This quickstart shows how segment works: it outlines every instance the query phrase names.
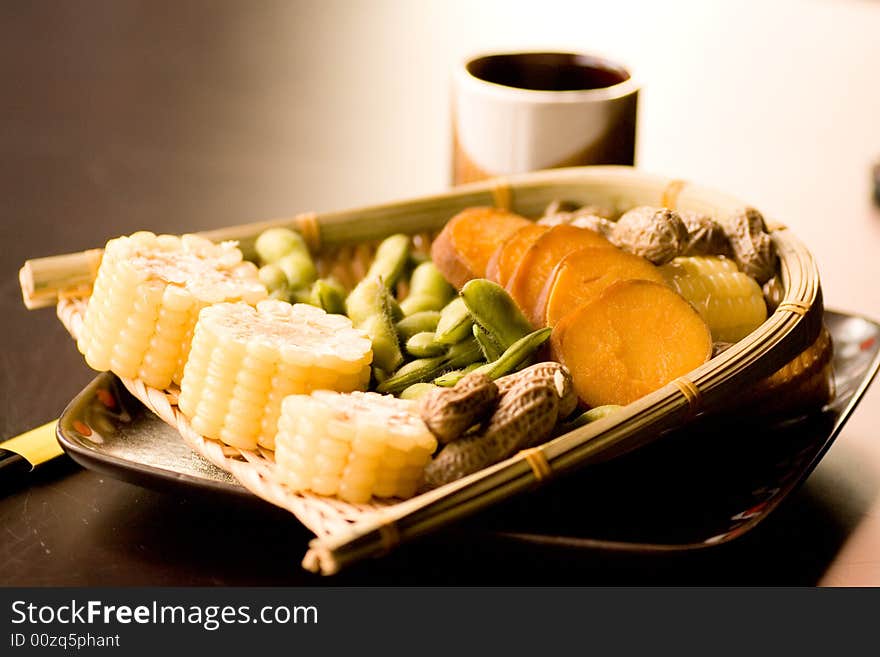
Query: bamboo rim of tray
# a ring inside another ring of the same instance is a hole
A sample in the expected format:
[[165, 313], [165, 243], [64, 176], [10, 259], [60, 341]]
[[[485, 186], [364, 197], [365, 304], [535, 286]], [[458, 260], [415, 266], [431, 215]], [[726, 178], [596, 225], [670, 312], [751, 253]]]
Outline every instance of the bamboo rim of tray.
[[[121, 379], [126, 387], [159, 417], [177, 429], [185, 442], [196, 452], [234, 476], [248, 491], [291, 512], [316, 535], [301, 564], [310, 571], [332, 574], [350, 563], [388, 552], [399, 543], [432, 531], [557, 475], [624, 453], [654, 440], [664, 432], [688, 421], [698, 412], [723, 408], [735, 393], [778, 370], [817, 339], [822, 323], [822, 298], [818, 272], [811, 254], [786, 226], [773, 225], [771, 234], [779, 253], [779, 272], [785, 294], [782, 302], [760, 327], [721, 355], [609, 417], [570, 432], [467, 477], [405, 501], [378, 501], [357, 505], [313, 494], [290, 491], [275, 479], [273, 454], [264, 450], [238, 450], [197, 434], [176, 407], [176, 392], [152, 389], [139, 380]], [[526, 174], [462, 186], [437, 196], [350, 211], [309, 215], [224, 229], [204, 234], [213, 239], [238, 239], [247, 254], [256, 235], [269, 226], [286, 225], [299, 229], [314, 248], [351, 258], [354, 251], [336, 247], [380, 239], [392, 233], [431, 234], [463, 207], [496, 204], [528, 216], [537, 216], [551, 200], [564, 199], [586, 204], [611, 205], [620, 210], [639, 205], [656, 205], [705, 212], [721, 218], [745, 206], [730, 196], [681, 181], [646, 174], [628, 167], [579, 167]], [[81, 293], [58, 294], [58, 317], [75, 338], [79, 332], [87, 302]]]

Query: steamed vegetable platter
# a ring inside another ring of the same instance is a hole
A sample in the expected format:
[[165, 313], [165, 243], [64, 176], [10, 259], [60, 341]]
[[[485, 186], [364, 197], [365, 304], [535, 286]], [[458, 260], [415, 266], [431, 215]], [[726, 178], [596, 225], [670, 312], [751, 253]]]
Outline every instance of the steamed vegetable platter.
[[[108, 242], [85, 314], [78, 347], [91, 367], [135, 379], [161, 390], [179, 386], [178, 406], [196, 432], [236, 448], [271, 450], [284, 486], [357, 503], [385, 497], [405, 498], [470, 474], [580, 424], [596, 420], [686, 374], [761, 325], [774, 301], [776, 255], [760, 213], [750, 208], [724, 221], [664, 208], [636, 207], [618, 216], [599, 208], [569, 208], [555, 202], [537, 222], [496, 208], [472, 207], [451, 218], [427, 250], [403, 234], [382, 240], [366, 273], [358, 282], [322, 276], [301, 235], [285, 228], [269, 228], [256, 241], [257, 262], [246, 261], [234, 243], [215, 244], [195, 235], [173, 236], [140, 232]], [[752, 403], [773, 396], [774, 384], [770, 379], [750, 394]]]

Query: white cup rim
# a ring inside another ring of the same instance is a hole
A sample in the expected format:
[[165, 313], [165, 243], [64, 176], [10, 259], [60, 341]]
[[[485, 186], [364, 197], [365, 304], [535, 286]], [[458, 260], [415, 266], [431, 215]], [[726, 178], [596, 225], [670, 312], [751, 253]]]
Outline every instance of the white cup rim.
[[[624, 97], [640, 89], [640, 85], [630, 66], [616, 59], [612, 59], [603, 55], [586, 51], [529, 48], [521, 50], [494, 50], [474, 53], [464, 58], [456, 69], [455, 76], [458, 83], [476, 92], [487, 94], [502, 100], [512, 100], [539, 104], [548, 103], [570, 103], [601, 102]], [[582, 90], [536, 90], [510, 86], [485, 80], [474, 76], [468, 69], [469, 64], [479, 59], [501, 55], [546, 54], [584, 55], [626, 71], [629, 77], [625, 80], [607, 87]]]

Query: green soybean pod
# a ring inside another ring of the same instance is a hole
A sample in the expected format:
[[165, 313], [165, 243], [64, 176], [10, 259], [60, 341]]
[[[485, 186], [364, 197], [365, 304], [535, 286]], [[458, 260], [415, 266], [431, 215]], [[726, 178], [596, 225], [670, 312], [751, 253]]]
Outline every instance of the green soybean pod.
[[410, 247], [410, 236], [402, 234], [395, 234], [384, 239], [377, 248], [375, 257], [367, 273], [366, 278], [380, 277], [384, 283], [389, 289], [394, 287], [409, 261]]
[[264, 284], [269, 292], [281, 289], [285, 289], [289, 286], [286, 274], [277, 263], [272, 263], [260, 267], [258, 274], [261, 282]]
[[308, 254], [308, 249], [306, 243], [299, 233], [287, 228], [280, 227], [264, 230], [257, 238], [255, 242], [255, 250], [262, 264], [275, 263], [284, 256], [296, 252]]
[[318, 279], [312, 286], [310, 293], [310, 303], [332, 314], [343, 314], [345, 311], [345, 289], [339, 283], [332, 279]]
[[439, 386], [426, 382], [419, 382], [411, 385], [402, 390], [399, 396], [402, 399], [411, 400], [415, 400], [419, 399], [429, 392], [439, 387]]
[[570, 421], [560, 425], [559, 432], [564, 433], [601, 419], [614, 413], [624, 407], [618, 405], [611, 404], [594, 407], [588, 410]]
[[442, 344], [454, 344], [472, 335], [473, 318], [461, 297], [456, 297], [443, 308], [435, 332], [435, 339]]
[[492, 335], [491, 335], [479, 325], [475, 323], [472, 328], [474, 337], [481, 348], [486, 361], [490, 362], [495, 360], [501, 356], [504, 350]]
[[277, 263], [284, 273], [291, 288], [308, 287], [317, 279], [317, 270], [311, 257], [307, 252], [294, 251], [285, 255], [278, 260]]
[[440, 316], [440, 311], [422, 311], [405, 317], [396, 323], [396, 328], [401, 340], [405, 341], [417, 333], [426, 332], [434, 332], [437, 327]]
[[532, 332], [533, 327], [508, 293], [499, 285], [486, 279], [473, 279], [464, 285], [460, 294], [474, 321], [487, 333], [494, 338], [503, 351], [518, 340]]
[[438, 310], [444, 306], [438, 307], [435, 298], [424, 295], [413, 295], [411, 292], [404, 300], [400, 302], [400, 307], [404, 316], [408, 316], [421, 312]]
[[390, 293], [378, 277], [369, 277], [361, 280], [349, 294], [345, 301], [345, 312], [355, 326], [359, 325], [368, 318], [376, 314], [390, 315], [389, 301]]
[[476, 340], [472, 336], [467, 339], [459, 342], [450, 347], [446, 354], [446, 358], [445, 369], [449, 370], [454, 369], [463, 368], [483, 359], [482, 351]]
[[392, 322], [396, 324], [404, 318], [404, 314], [398, 301], [389, 290], [386, 296], [386, 307], [387, 307], [389, 316]]
[[377, 392], [397, 394], [414, 383], [430, 381], [442, 372], [446, 359], [445, 355], [437, 357], [417, 359], [403, 365], [391, 376], [380, 383], [376, 388]]
[[432, 383], [439, 387], [453, 387], [466, 375], [481, 366], [482, 362], [476, 362], [464, 368], [453, 370], [445, 373], [435, 378]]
[[541, 346], [549, 339], [552, 329], [548, 327], [533, 332], [518, 340], [505, 350], [503, 354], [497, 359], [479, 367], [475, 371], [485, 374], [494, 380], [514, 371], [522, 364]]
[[455, 290], [448, 282], [433, 262], [425, 262], [416, 267], [411, 276], [409, 296], [401, 304], [405, 314], [427, 310], [441, 310], [455, 295]]
[[583, 420], [584, 424], [596, 421], [612, 414], [616, 412], [622, 408], [622, 406], [613, 404], [607, 404], [590, 409], [577, 418]]
[[406, 352], [415, 357], [428, 357], [439, 356], [445, 354], [449, 348], [448, 346], [435, 342], [433, 332], [420, 332], [412, 336], [406, 341], [405, 346]]
[[366, 332], [372, 341], [373, 363], [378, 367], [386, 371], [393, 371], [403, 363], [404, 357], [400, 349], [397, 335], [393, 325], [385, 314], [374, 314], [367, 319], [358, 326]]

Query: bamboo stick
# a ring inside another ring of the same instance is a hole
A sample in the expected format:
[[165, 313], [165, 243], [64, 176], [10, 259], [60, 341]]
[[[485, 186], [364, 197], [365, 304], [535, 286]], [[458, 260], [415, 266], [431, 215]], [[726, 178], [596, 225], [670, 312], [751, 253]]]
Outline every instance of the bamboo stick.
[[93, 249], [82, 252], [36, 259], [26, 261], [20, 271], [19, 276], [23, 299], [26, 307], [30, 309], [53, 306], [64, 296], [87, 296], [94, 280], [102, 257], [102, 249]]
[[[581, 203], [597, 203], [621, 210], [637, 205], [660, 203], [669, 179], [634, 175], [631, 167], [578, 167], [525, 174], [459, 186], [439, 195], [311, 216], [318, 229], [317, 241], [324, 247], [380, 239], [395, 232], [420, 233], [438, 229], [454, 214], [469, 206], [492, 205], [501, 197], [508, 194], [516, 211], [526, 216], [538, 216], [550, 202], [561, 198]], [[83, 252], [28, 260], [20, 270], [20, 282], [25, 305], [30, 309], [52, 306], [65, 297], [82, 296], [94, 280], [102, 249], [91, 249]], [[302, 231], [310, 223], [308, 214], [226, 227], [198, 233], [214, 241], [234, 240], [238, 242], [246, 258], [252, 258], [255, 238], [264, 230], [271, 227], [283, 226]], [[692, 197], [700, 201], [700, 208], [710, 207], [716, 210], [721, 205], [731, 206], [734, 199], [699, 188], [695, 194], [686, 186], [678, 197], [679, 204], [685, 204]]]

